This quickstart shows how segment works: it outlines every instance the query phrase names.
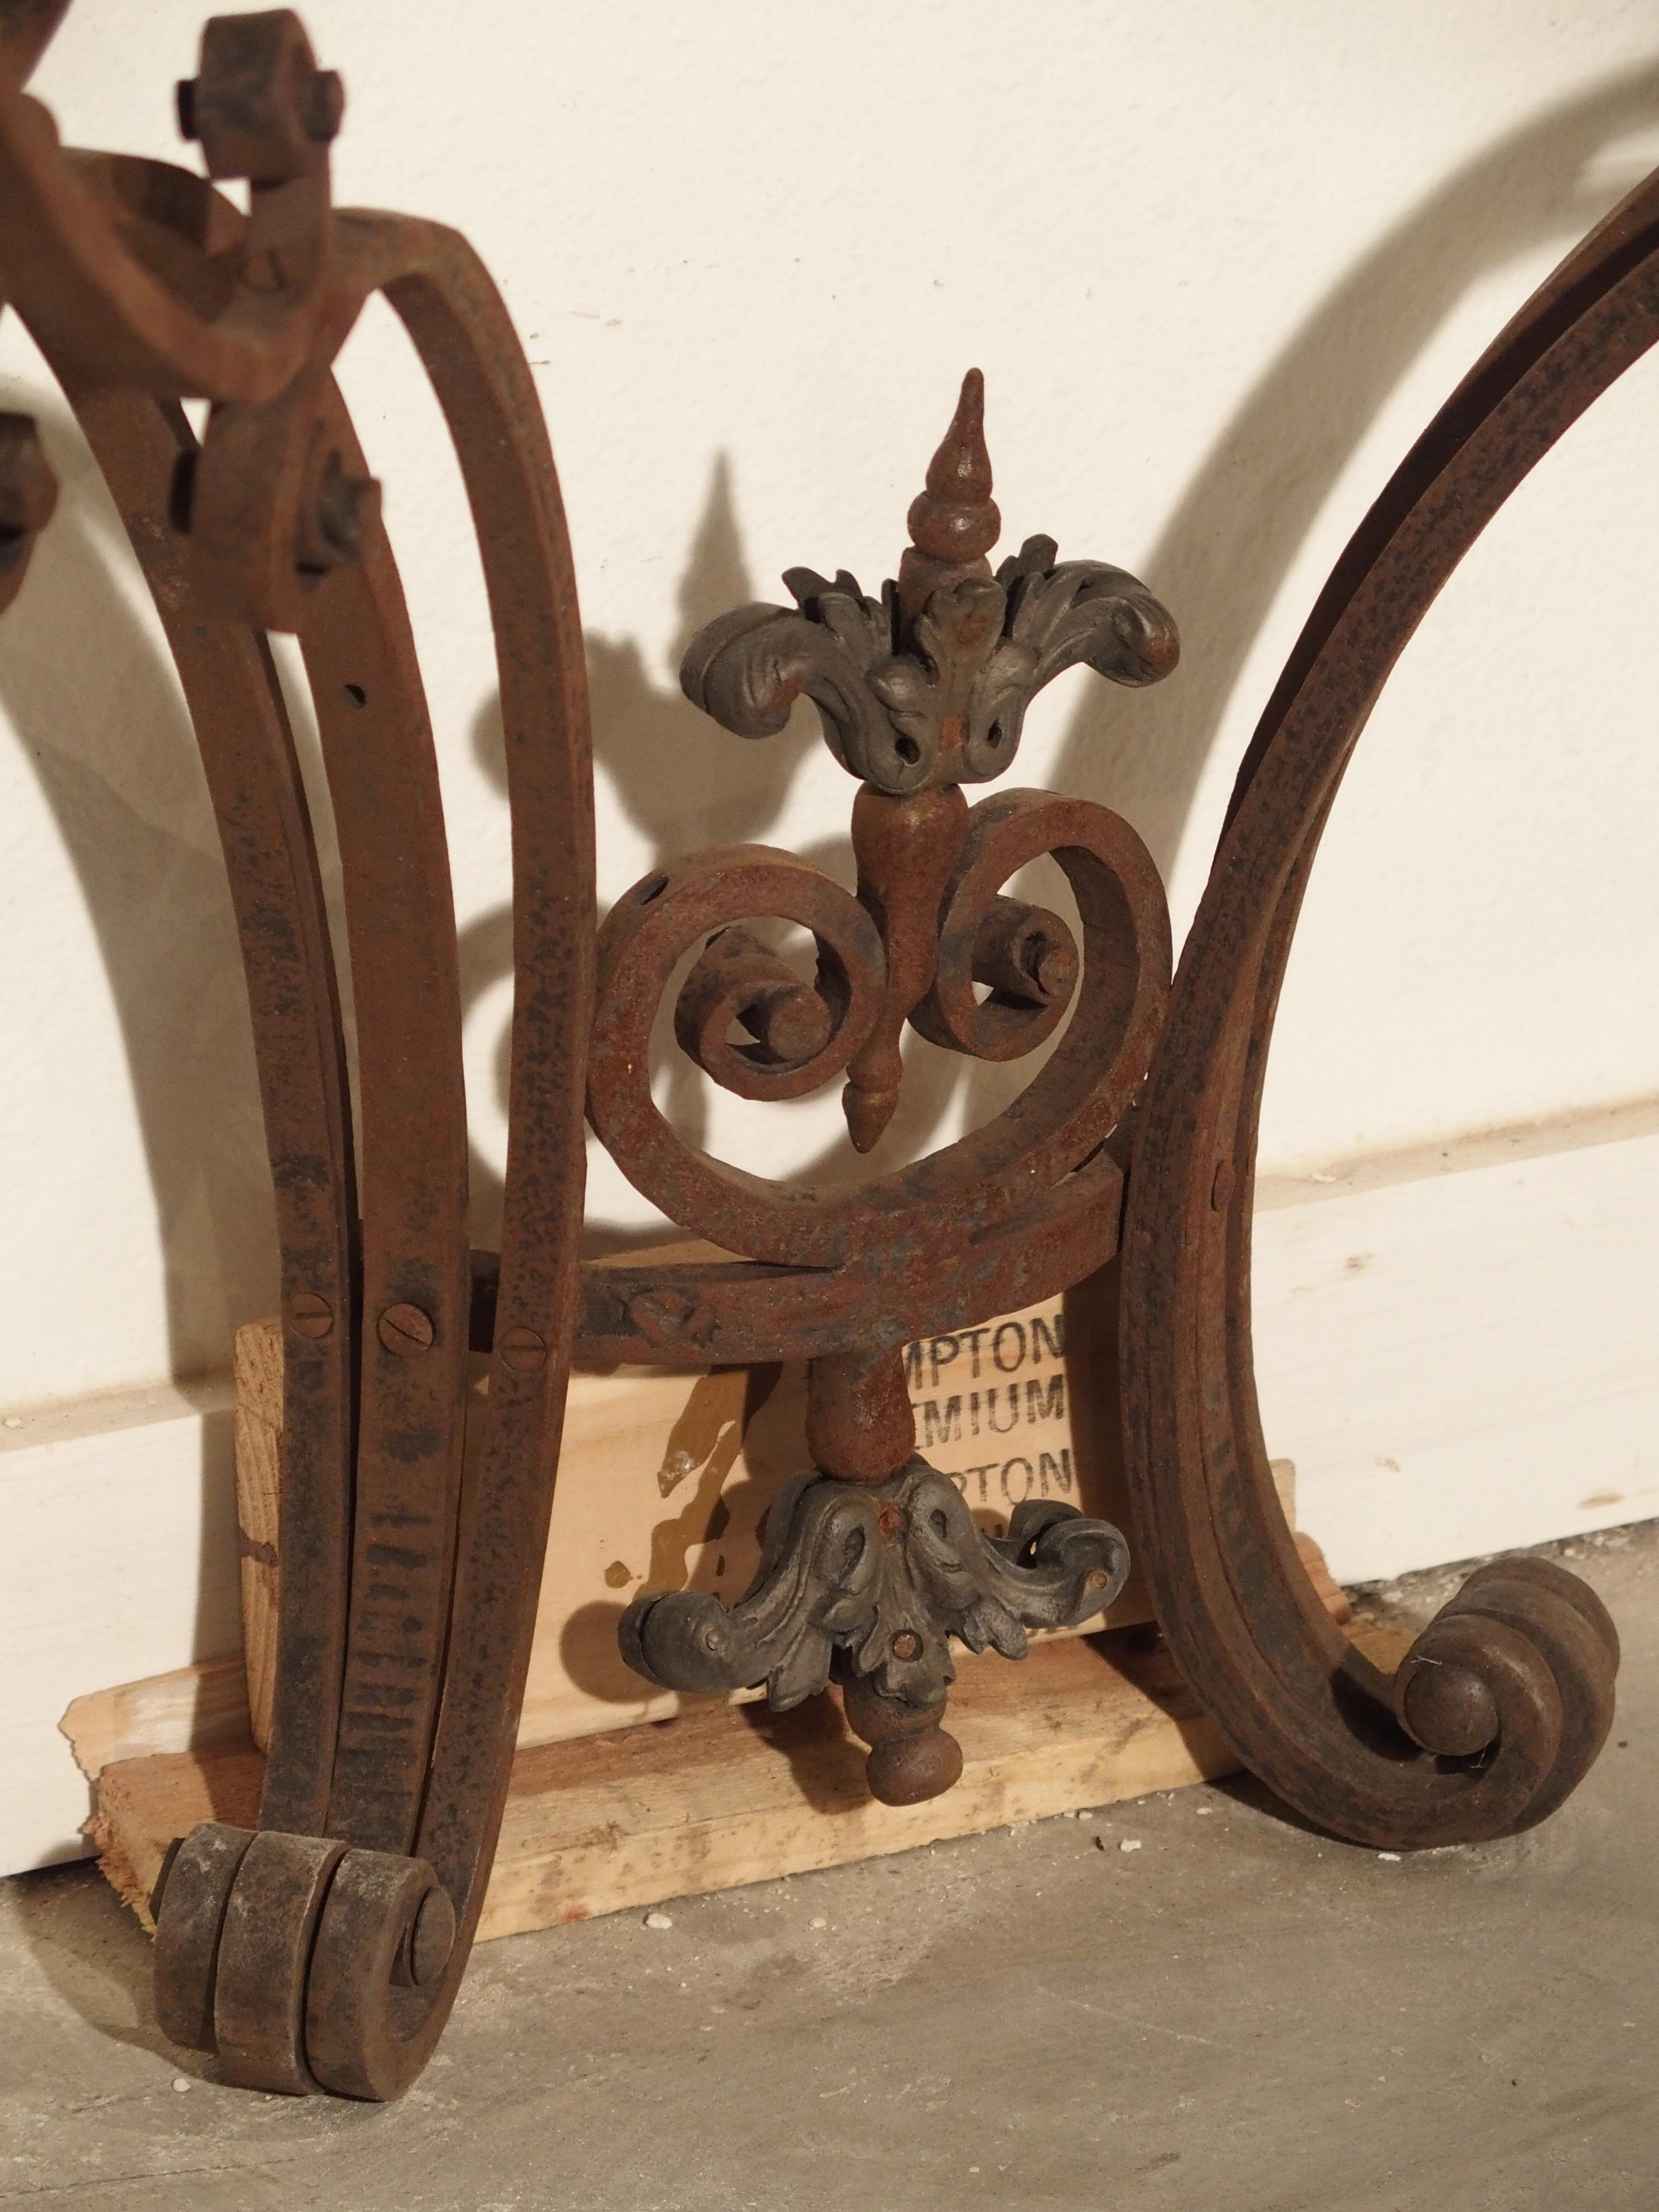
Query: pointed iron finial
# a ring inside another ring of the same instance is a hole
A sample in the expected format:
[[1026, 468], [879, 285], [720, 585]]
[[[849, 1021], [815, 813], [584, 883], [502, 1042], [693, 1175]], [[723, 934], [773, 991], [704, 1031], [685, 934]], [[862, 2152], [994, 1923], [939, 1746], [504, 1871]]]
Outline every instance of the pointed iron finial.
[[911, 503], [907, 521], [912, 542], [902, 558], [898, 580], [901, 607], [907, 619], [914, 619], [931, 592], [940, 585], [991, 573], [985, 557], [1000, 536], [1000, 515], [992, 495], [993, 476], [983, 430], [983, 373], [974, 368], [964, 377], [954, 417], [928, 468], [925, 490]]

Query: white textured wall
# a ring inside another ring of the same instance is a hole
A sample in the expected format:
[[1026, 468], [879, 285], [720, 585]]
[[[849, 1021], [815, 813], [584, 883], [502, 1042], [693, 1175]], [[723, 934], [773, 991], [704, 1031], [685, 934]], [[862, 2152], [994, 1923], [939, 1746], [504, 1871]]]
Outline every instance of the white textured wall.
[[[1035, 530], [1139, 570], [1177, 612], [1187, 655], [1162, 692], [1134, 697], [1074, 678], [1033, 719], [1018, 774], [1115, 799], [1153, 843], [1184, 925], [1252, 718], [1332, 556], [1422, 420], [1550, 262], [1659, 154], [1659, 26], [1647, 9], [1526, 0], [1265, 0], [1258, 6], [980, 0], [695, 0], [578, 8], [495, 0], [312, 0], [306, 20], [350, 93], [337, 197], [433, 213], [468, 232], [496, 271], [538, 371], [567, 493], [592, 649], [606, 900], [668, 849], [739, 835], [840, 851], [850, 788], [807, 727], [752, 749], [708, 726], [680, 700], [673, 672], [688, 628], [799, 562], [883, 575], [963, 368], [981, 364], [1007, 542]], [[1650, 678], [1659, 369], [1639, 369], [1528, 488], [1435, 612], [1378, 714], [1326, 843], [1291, 975], [1271, 1088], [1266, 1163], [1282, 1170], [1659, 1091], [1659, 904], [1650, 855], [1659, 799]], [[8, 824], [0, 1155], [9, 1164], [0, 1402], [16, 1405], [222, 1365], [230, 1325], [270, 1303], [273, 1261], [245, 1015], [214, 836], [181, 711], [108, 514], [64, 431], [57, 443], [70, 492], [0, 641], [0, 808]], [[482, 592], [438, 423], [388, 314], [370, 313], [343, 363], [407, 578], [444, 756], [468, 982], [470, 1066], [481, 1161], [499, 1161], [507, 834]], [[80, 0], [38, 79], [70, 141], [174, 155], [169, 86], [191, 70], [200, 0]], [[834, 1096], [797, 1110], [713, 1105], [712, 1139], [775, 1166], [816, 1158], [836, 1135]], [[40, 374], [13, 320], [3, 344], [8, 404], [39, 404]], [[590, 1210], [613, 1227], [649, 1217], [602, 1161]], [[963, 1102], [922, 1079], [908, 1139], [949, 1129]]]

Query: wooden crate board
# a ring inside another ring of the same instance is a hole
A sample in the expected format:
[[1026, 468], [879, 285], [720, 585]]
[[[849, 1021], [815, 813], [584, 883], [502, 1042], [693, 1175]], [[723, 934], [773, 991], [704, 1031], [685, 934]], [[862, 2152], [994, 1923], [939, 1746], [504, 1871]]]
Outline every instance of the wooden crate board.
[[[709, 1590], [730, 1604], [746, 1589], [758, 1560], [760, 1517], [781, 1481], [805, 1463], [804, 1367], [775, 1365], [688, 1372], [630, 1367], [572, 1375], [547, 1553], [518, 1738], [520, 1747], [617, 1729], [692, 1709], [701, 1701], [653, 1689], [628, 1669], [617, 1650], [616, 1628], [626, 1602], [643, 1589]], [[1021, 1497], [1051, 1495], [1122, 1526], [1135, 1546], [1116, 1445], [1116, 1408], [1099, 1400], [1097, 1378], [1113, 1373], [1115, 1353], [1100, 1340], [1112, 1298], [1099, 1285], [1085, 1284], [1063, 1297], [907, 1347], [906, 1363], [921, 1449], [959, 1485], [981, 1525], [999, 1534]], [[282, 1396], [282, 1343], [276, 1322], [246, 1326], [237, 1340], [237, 1468], [245, 1638], [255, 1742], [267, 1744], [275, 1652]], [[1151, 1605], [1137, 1570], [1101, 1625], [1113, 1629], [1150, 1620]], [[1293, 1518], [1289, 1462], [1275, 1466], [1287, 1517]], [[471, 1411], [482, 1412], [485, 1362], [477, 1362]]]
[[83, 1773], [94, 1781], [106, 1765], [157, 1754], [212, 1749], [247, 1741], [249, 1735], [250, 1689], [240, 1654], [235, 1654], [82, 1696], [73, 1700], [58, 1723]]

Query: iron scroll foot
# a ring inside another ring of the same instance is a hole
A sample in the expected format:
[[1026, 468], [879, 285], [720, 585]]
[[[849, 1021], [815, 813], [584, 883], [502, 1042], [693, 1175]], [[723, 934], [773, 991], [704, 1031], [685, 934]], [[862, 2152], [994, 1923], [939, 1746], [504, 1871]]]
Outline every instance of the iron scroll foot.
[[961, 1773], [961, 1752], [939, 1726], [955, 1670], [951, 1638], [1017, 1660], [1025, 1656], [1030, 1629], [1080, 1626], [1111, 1604], [1128, 1574], [1129, 1548], [1118, 1528], [1055, 1502], [1026, 1501], [1015, 1508], [1006, 1538], [988, 1537], [977, 1527], [957, 1486], [917, 1455], [881, 1483], [847, 1481], [811, 1468], [785, 1485], [771, 1510], [761, 1564], [751, 1588], [731, 1610], [707, 1593], [645, 1593], [628, 1607], [617, 1631], [623, 1656], [636, 1671], [661, 1687], [714, 1694], [765, 1684], [769, 1704], [783, 1711], [823, 1689], [834, 1674], [842, 1684], [848, 1723], [872, 1747], [866, 1771], [873, 1796], [892, 1804], [915, 1802], [947, 1790]]
[[1123, 1232], [1121, 1365], [1126, 1470], [1143, 1572], [1176, 1662], [1243, 1762], [1311, 1821], [1356, 1842], [1395, 1850], [1480, 1841], [1526, 1829], [1559, 1808], [1595, 1760], [1613, 1723], [1619, 1638], [1602, 1604], [1584, 1583], [1547, 1560], [1503, 1559], [1473, 1573], [1389, 1677], [1346, 1643], [1323, 1615], [1291, 1547], [1273, 1499], [1250, 1349], [1251, 1215], [1260, 1114], [1278, 1005], [1322, 836], [1351, 757], [1395, 664], [1462, 558], [1555, 441], [1659, 337], [1659, 173], [1638, 186], [1534, 293], [1430, 423], [1365, 516], [1318, 598], [1246, 752], [1138, 1113]]

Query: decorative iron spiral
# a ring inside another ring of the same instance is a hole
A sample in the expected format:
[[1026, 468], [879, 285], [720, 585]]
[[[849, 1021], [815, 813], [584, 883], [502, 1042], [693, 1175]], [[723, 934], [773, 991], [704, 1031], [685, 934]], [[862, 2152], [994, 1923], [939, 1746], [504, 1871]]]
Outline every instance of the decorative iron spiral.
[[[618, 901], [599, 933], [597, 1018], [588, 1078], [588, 1113], [596, 1132], [635, 1187], [685, 1229], [759, 1261], [833, 1269], [876, 1232], [886, 1242], [924, 1234], [941, 1246], [987, 1234], [1086, 1160], [1119, 1121], [1144, 1073], [1163, 1017], [1170, 955], [1167, 914], [1156, 868], [1134, 830], [1103, 806], [1039, 793], [1012, 790], [972, 808], [965, 842], [940, 903], [939, 980], [912, 1019], [929, 1040], [969, 1056], [1001, 1060], [1032, 1051], [1071, 1010], [1068, 1030], [1026, 1091], [998, 1117], [916, 1164], [851, 1189], [775, 1186], [695, 1148], [672, 1129], [650, 1095], [649, 1045], [659, 1006], [684, 956], [702, 948], [677, 1005], [680, 1042], [721, 1085], [747, 1098], [796, 1098], [842, 1074], [863, 1043], [880, 1003], [884, 975], [881, 939], [866, 908], [817, 870], [787, 854], [754, 846], [704, 851], [653, 872]], [[1030, 861], [1051, 853], [1073, 887], [1082, 926], [1081, 958], [1060, 919], [1003, 898], [1000, 888]], [[810, 982], [766, 951], [749, 926], [763, 918], [792, 921], [813, 933], [818, 963]], [[1017, 974], [1020, 943], [1040, 945], [1039, 974]], [[973, 984], [984, 972], [1006, 974], [981, 1004]], [[749, 1026], [752, 1042], [732, 1044], [726, 1032], [734, 1019]]]

